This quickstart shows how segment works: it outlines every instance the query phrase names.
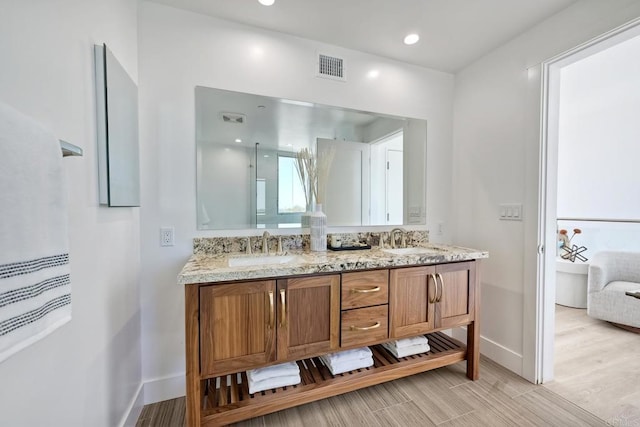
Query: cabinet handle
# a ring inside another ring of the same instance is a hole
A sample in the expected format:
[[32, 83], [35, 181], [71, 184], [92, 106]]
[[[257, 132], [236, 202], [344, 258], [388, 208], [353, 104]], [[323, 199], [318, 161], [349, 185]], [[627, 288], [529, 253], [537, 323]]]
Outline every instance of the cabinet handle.
[[280, 323], [280, 327], [282, 327], [285, 325], [286, 317], [286, 293], [285, 289], [280, 289], [281, 310]]
[[434, 291], [434, 296], [429, 298], [429, 302], [433, 304], [433, 303], [437, 302], [438, 288], [438, 283], [435, 275], [434, 274], [430, 274], [430, 276], [432, 280], [434, 283], [435, 290]]
[[437, 273], [437, 276], [440, 280], [440, 295], [437, 297], [436, 302], [440, 302], [442, 298], [443, 294], [443, 290], [444, 284], [442, 275], [439, 273]]
[[350, 330], [355, 331], [365, 331], [375, 329], [380, 327], [381, 325], [381, 323], [380, 322], [376, 322], [374, 325], [366, 327], [358, 327], [354, 325], [352, 325], [350, 326]]
[[274, 302], [274, 296], [272, 291], [269, 291], [268, 294], [270, 307], [269, 310], [269, 321], [268, 326], [270, 329], [274, 327], [274, 319], [275, 315]]
[[351, 292], [354, 293], [368, 293], [377, 292], [381, 290], [380, 286], [376, 286], [376, 287], [365, 289], [361, 289], [355, 288], [351, 289]]

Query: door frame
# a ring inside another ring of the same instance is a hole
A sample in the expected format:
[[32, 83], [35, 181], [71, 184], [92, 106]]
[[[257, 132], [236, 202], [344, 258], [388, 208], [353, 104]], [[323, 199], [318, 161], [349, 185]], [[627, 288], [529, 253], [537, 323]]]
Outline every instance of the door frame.
[[[640, 35], [640, 17], [629, 22], [550, 59], [529, 70], [529, 96], [536, 88], [541, 88], [539, 108], [540, 113], [539, 130], [531, 135], [539, 134], [538, 167], [537, 246], [529, 251], [529, 257], [525, 248], [525, 257], [532, 260], [535, 252], [536, 264], [536, 285], [532, 295], [525, 289], [525, 301], [534, 302], [525, 305], [524, 331], [523, 376], [534, 383], [546, 383], [554, 378], [555, 326], [555, 248], [557, 236], [557, 192], [558, 158], [558, 122], [560, 75], [560, 70], [564, 67], [636, 36]], [[529, 103], [529, 108], [535, 108]]]

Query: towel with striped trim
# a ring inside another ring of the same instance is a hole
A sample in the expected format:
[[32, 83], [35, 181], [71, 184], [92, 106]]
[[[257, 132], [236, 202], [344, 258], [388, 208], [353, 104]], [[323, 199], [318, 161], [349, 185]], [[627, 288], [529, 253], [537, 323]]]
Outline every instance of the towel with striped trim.
[[43, 338], [71, 319], [71, 291], [67, 226], [67, 192], [59, 142], [53, 135], [32, 119], [23, 115], [7, 105], [0, 103], [0, 362], [24, 348]]

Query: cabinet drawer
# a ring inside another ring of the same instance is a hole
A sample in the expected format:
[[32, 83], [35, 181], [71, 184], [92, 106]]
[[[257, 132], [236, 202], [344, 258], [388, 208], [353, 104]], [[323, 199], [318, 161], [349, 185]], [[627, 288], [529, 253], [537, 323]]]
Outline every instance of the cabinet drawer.
[[342, 289], [341, 287], [342, 302], [341, 306], [343, 310], [384, 304], [388, 304], [388, 270], [373, 270], [360, 272], [346, 273], [342, 275]]
[[371, 342], [383, 340], [388, 338], [388, 305], [381, 305], [372, 307], [343, 311], [341, 317], [341, 346], [346, 347], [356, 345], [366, 345]]

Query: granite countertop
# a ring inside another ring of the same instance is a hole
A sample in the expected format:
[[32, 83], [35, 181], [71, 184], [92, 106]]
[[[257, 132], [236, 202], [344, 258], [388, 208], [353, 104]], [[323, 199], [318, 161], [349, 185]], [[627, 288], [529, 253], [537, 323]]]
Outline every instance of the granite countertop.
[[[313, 252], [298, 250], [287, 250], [282, 254], [288, 257], [288, 262], [279, 264], [266, 261], [265, 257], [273, 257], [275, 263], [284, 259], [275, 255], [234, 253], [216, 254], [193, 254], [177, 277], [179, 285], [290, 276], [323, 273], [353, 271], [404, 266], [435, 264], [488, 258], [488, 252], [468, 248], [437, 244], [427, 244], [422, 246], [427, 252], [414, 254], [392, 254], [377, 248], [364, 250]], [[230, 267], [228, 262], [243, 263], [252, 257], [263, 264]]]

